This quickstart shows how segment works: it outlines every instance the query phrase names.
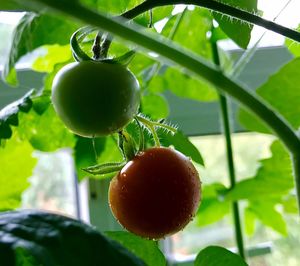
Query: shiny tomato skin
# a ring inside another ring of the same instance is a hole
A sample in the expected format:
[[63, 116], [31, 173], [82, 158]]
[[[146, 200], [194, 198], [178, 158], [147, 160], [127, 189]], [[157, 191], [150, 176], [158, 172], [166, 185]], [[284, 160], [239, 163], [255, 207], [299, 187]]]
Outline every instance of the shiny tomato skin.
[[89, 61], [71, 63], [67, 65], [60, 70], [55, 77], [52, 87], [52, 101], [55, 109], [58, 115], [67, 127], [76, 134], [86, 137], [100, 136], [104, 136], [118, 131], [131, 121], [138, 110], [140, 99], [140, 91], [138, 82], [134, 75], [124, 66], [117, 64], [113, 64]]
[[111, 180], [109, 191], [109, 201], [111, 209], [116, 219], [129, 231], [146, 238], [157, 239], [173, 234], [183, 229], [191, 220], [195, 214], [199, 204], [201, 195], [201, 184], [198, 173], [189, 158], [174, 149], [159, 147], [154, 147], [142, 152], [126, 164], [124, 168]]

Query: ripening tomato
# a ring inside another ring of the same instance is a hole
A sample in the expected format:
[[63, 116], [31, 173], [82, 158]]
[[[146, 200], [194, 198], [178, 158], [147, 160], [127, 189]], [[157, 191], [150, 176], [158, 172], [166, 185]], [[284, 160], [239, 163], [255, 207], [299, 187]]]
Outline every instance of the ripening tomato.
[[120, 130], [133, 119], [138, 110], [140, 99], [140, 91], [138, 82], [134, 75], [125, 67], [119, 64], [114, 64], [92, 61], [84, 61], [69, 64], [62, 68], [55, 77], [52, 88], [52, 101], [55, 109], [58, 115], [67, 127], [75, 133], [85, 137], [102, 136], [111, 134]]
[[201, 184], [198, 173], [189, 158], [174, 149], [161, 147], [154, 147], [140, 153], [125, 165], [123, 169], [112, 179], [109, 189], [109, 201], [111, 209], [116, 219], [128, 230], [140, 236], [152, 239], [158, 239], [177, 232], [185, 227], [194, 216], [200, 200], [200, 196]]

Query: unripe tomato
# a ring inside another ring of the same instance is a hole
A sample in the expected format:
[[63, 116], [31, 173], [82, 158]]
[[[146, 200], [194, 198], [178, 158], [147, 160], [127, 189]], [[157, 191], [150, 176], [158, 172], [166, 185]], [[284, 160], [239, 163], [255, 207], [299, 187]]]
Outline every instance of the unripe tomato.
[[140, 101], [140, 91], [138, 82], [134, 75], [125, 67], [119, 64], [113, 64], [90, 61], [79, 62], [69, 64], [60, 70], [55, 77], [52, 88], [52, 101], [55, 109], [58, 115], [67, 127], [75, 133], [85, 137], [102, 136], [117, 132], [133, 119], [134, 115], [137, 113]]
[[200, 196], [201, 184], [198, 173], [189, 158], [172, 148], [154, 147], [140, 153], [125, 165], [123, 169], [112, 179], [109, 189], [109, 201], [111, 209], [116, 219], [128, 230], [140, 236], [152, 239], [158, 239], [177, 232], [185, 227], [194, 216], [200, 200]]

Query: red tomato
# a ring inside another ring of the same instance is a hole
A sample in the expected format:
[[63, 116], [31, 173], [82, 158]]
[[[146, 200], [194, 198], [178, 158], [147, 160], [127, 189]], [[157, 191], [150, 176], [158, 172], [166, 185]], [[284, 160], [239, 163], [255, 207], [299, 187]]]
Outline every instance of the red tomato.
[[199, 205], [200, 197], [201, 184], [198, 173], [189, 158], [177, 151], [170, 148], [156, 147], [144, 151], [137, 155], [133, 160], [129, 161], [119, 173], [111, 180], [109, 191], [109, 200], [111, 209], [116, 219], [128, 230], [138, 235], [152, 239], [158, 239], [177, 232], [183, 229], [192, 219]]

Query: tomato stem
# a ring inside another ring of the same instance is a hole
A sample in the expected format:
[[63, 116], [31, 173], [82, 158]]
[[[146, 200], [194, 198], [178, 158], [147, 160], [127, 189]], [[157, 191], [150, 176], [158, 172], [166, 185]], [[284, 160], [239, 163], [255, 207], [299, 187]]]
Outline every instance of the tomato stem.
[[[138, 120], [146, 126], [150, 131], [152, 135], [154, 140], [155, 146], [160, 147], [160, 143], [155, 127], [154, 122], [145, 118], [146, 117], [138, 116], [137, 114], [136, 119]], [[157, 124], [161, 125], [158, 123], [157, 123]]]

